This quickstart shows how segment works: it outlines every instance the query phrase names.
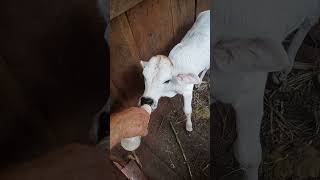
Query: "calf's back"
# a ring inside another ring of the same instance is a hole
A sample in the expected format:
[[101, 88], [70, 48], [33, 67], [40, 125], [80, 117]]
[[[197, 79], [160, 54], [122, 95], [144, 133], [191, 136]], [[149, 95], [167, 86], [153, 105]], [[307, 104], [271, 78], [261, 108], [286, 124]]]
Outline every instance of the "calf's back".
[[282, 1], [274, 0], [263, 1], [259, 0], [219, 0], [215, 1], [213, 9], [214, 15], [213, 25], [215, 34], [213, 38], [214, 42], [236, 38], [256, 38], [263, 37], [281, 41], [290, 33], [300, 25], [306, 17], [318, 17], [319, 15], [320, 4], [319, 0], [280, 0]]

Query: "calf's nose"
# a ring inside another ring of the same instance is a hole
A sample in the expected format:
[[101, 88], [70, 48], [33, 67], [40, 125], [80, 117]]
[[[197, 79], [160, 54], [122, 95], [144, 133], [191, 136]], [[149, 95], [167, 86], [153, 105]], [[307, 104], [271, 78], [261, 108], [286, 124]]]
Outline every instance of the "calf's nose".
[[141, 106], [145, 104], [146, 104], [150, 106], [152, 106], [154, 101], [150, 98], [145, 97], [141, 97]]

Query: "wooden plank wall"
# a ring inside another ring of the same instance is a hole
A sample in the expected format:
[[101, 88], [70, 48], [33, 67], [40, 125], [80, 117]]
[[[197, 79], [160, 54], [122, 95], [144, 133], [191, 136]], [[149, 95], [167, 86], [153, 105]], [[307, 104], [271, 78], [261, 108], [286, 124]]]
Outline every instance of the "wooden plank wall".
[[116, 3], [111, 1], [111, 12], [113, 12], [110, 28], [109, 39], [111, 61], [110, 64], [110, 78], [111, 76], [110, 86], [111, 96], [113, 100], [115, 109], [119, 109], [119, 107], [126, 107], [136, 105], [138, 98], [143, 92], [143, 83], [142, 70], [139, 63], [140, 60], [147, 60], [152, 56], [158, 54], [168, 55], [169, 51], [178, 43], [192, 25], [198, 13], [205, 10], [209, 9], [210, 5], [210, 0], [136, 0], [130, 4], [125, 0], [121, 0]]
[[143, 1], [144, 0], [111, 0], [111, 5], [112, 9], [110, 9], [110, 19], [112, 19], [118, 16], [134, 6], [139, 3]]

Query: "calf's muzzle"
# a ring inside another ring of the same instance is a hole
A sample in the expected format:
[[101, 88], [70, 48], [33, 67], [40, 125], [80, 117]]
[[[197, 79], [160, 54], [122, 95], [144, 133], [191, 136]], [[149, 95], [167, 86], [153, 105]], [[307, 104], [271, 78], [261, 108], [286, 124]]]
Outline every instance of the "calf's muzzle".
[[146, 104], [150, 106], [153, 106], [154, 101], [153, 100], [153, 99], [146, 97], [141, 97], [140, 106], [144, 106], [142, 105]]

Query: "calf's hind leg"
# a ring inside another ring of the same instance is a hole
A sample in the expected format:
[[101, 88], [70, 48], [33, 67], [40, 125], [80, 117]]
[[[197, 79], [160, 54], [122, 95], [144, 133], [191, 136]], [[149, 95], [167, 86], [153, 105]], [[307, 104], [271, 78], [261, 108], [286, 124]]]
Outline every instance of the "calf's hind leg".
[[290, 61], [290, 66], [286, 68], [283, 72], [276, 72], [272, 74], [273, 80], [276, 84], [286, 81], [289, 73], [290, 73], [294, 65], [294, 61], [298, 52], [299, 49], [308, 33], [311, 29], [316, 23], [318, 19], [319, 18], [307, 18], [301, 25], [299, 29], [294, 36], [291, 43], [290, 44], [287, 51], [288, 57]]
[[200, 80], [200, 83], [195, 85], [196, 88], [199, 88], [205, 75], [208, 70], [207, 68], [205, 69], [201, 72], [200, 78], [199, 76]]
[[184, 102], [184, 112], [186, 116], [186, 130], [190, 132], [193, 130], [192, 125], [191, 117], [192, 111], [192, 91], [193, 90], [189, 91], [183, 94]]

